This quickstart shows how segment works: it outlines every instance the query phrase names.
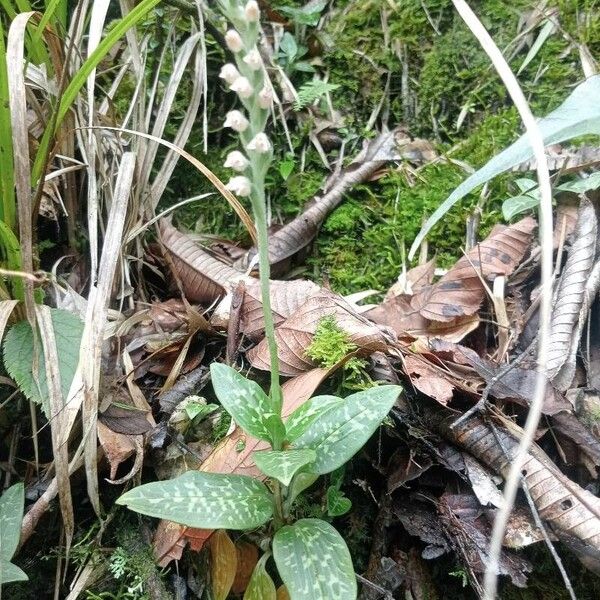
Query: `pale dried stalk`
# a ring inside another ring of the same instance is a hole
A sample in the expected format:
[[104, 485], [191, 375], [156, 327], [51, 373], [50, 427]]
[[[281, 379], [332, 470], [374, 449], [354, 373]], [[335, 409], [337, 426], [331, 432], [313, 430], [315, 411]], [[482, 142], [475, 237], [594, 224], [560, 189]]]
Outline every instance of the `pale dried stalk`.
[[534, 396], [516, 455], [506, 480], [504, 492], [505, 502], [496, 515], [492, 532], [488, 561], [484, 582], [484, 599], [491, 600], [496, 597], [498, 565], [506, 526], [515, 501], [518, 486], [521, 480], [521, 469], [533, 440], [541, 414], [546, 384], [545, 370], [547, 359], [552, 290], [552, 192], [543, 138], [536, 121], [516, 78], [498, 47], [465, 0], [453, 0], [454, 5], [460, 15], [482, 46], [502, 80], [521, 117], [531, 144], [537, 164], [537, 174], [540, 190], [540, 233], [542, 290], [541, 297], [537, 363], [538, 371]]

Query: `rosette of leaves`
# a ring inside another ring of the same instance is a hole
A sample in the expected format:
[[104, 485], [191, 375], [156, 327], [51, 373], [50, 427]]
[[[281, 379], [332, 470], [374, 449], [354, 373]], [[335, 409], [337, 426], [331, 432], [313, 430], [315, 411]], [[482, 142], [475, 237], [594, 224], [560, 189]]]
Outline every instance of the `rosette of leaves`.
[[[273, 410], [272, 401], [257, 383], [245, 378], [234, 369], [216, 362], [211, 367], [213, 385], [218, 399], [239, 427], [251, 436], [268, 442], [272, 449], [254, 453], [255, 463], [267, 478], [265, 482], [246, 476], [191, 471], [172, 480], [149, 483], [133, 489], [121, 496], [117, 502], [137, 512], [198, 528], [248, 530], [264, 526], [272, 535], [272, 553], [275, 564], [292, 600], [331, 600], [356, 598], [357, 587], [349, 551], [343, 538], [330, 524], [319, 519], [302, 519], [290, 524], [290, 511], [296, 498], [320, 476], [336, 471], [358, 452], [376, 430], [394, 404], [401, 390], [398, 386], [388, 385], [370, 388], [343, 399], [333, 396], [315, 396], [295, 410], [285, 421]], [[257, 566], [254, 589], [272, 588], [266, 566], [270, 555], [266, 554]], [[253, 591], [244, 597], [251, 600]]]

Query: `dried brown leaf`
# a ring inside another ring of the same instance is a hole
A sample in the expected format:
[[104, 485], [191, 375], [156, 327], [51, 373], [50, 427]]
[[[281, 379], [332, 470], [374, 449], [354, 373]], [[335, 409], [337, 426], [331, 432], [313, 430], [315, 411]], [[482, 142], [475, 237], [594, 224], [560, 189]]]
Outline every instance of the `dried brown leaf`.
[[169, 256], [169, 262], [182, 286], [184, 294], [189, 301], [209, 304], [224, 296], [232, 284], [239, 280], [245, 278], [243, 274], [210, 255], [186, 234], [180, 232], [165, 220], [161, 220], [160, 225], [161, 240]]
[[[275, 330], [281, 374], [289, 376], [295, 376], [312, 369], [317, 365], [304, 354], [312, 340], [319, 322], [324, 316], [334, 316], [338, 326], [347, 333], [351, 342], [357, 346], [359, 350], [369, 353], [386, 350], [393, 341], [389, 334], [357, 313], [339, 296], [323, 289], [310, 297], [304, 304]], [[254, 367], [269, 371], [270, 362], [267, 344], [264, 340], [246, 354]]]
[[440, 404], [445, 405], [452, 399], [454, 387], [451, 381], [430, 363], [418, 355], [406, 354], [403, 359], [405, 372], [416, 389], [439, 402]]
[[127, 407], [114, 404], [110, 404], [106, 410], [98, 414], [99, 421], [101, 422], [114, 432], [127, 435], [143, 434], [152, 429], [152, 425], [147, 420], [147, 412], [138, 409], [134, 407]]
[[226, 600], [232, 587], [236, 574], [238, 566], [238, 554], [235, 546], [225, 530], [217, 530], [210, 538], [208, 544], [211, 556], [210, 577], [212, 588], [212, 592], [215, 600]]
[[254, 569], [258, 560], [258, 549], [256, 545], [248, 542], [240, 541], [236, 543], [237, 561], [237, 569], [231, 591], [235, 594], [242, 594], [247, 587]]
[[110, 465], [110, 478], [114, 480], [119, 465], [133, 455], [136, 450], [135, 442], [131, 436], [113, 431], [100, 420], [98, 423], [98, 439]]
[[418, 310], [423, 317], [435, 321], [449, 322], [459, 317], [469, 316], [476, 313], [485, 297], [485, 289], [481, 279], [489, 281], [498, 275], [509, 275], [523, 258], [529, 248], [536, 223], [530, 216], [510, 226], [496, 226], [485, 240], [472, 249], [451, 268], [436, 284], [414, 297], [411, 304], [414, 310]]

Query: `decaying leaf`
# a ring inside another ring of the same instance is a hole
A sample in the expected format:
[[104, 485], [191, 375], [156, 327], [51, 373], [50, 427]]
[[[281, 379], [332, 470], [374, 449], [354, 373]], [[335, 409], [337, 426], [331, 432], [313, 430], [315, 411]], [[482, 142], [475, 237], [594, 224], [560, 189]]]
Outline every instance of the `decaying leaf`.
[[235, 546], [225, 530], [217, 530], [210, 538], [208, 545], [210, 550], [211, 560], [210, 577], [212, 588], [212, 592], [215, 600], [226, 600], [232, 587], [236, 575], [238, 563], [238, 553]]
[[161, 241], [168, 254], [170, 263], [188, 301], [209, 304], [224, 296], [231, 285], [237, 281], [244, 278], [243, 274], [210, 255], [207, 251], [202, 248], [188, 236], [180, 232], [167, 221], [163, 219], [160, 223]]
[[[289, 267], [290, 259], [308, 246], [314, 239], [323, 220], [342, 200], [346, 191], [355, 185], [367, 180], [380, 168], [395, 157], [395, 132], [387, 132], [379, 136], [370, 142], [367, 147], [331, 184], [330, 188], [322, 197], [314, 199], [309, 208], [296, 218], [269, 237], [269, 261], [274, 274], [285, 272]], [[253, 249], [240, 263], [240, 268], [245, 269], [255, 256], [257, 252]]]
[[498, 275], [509, 275], [523, 258], [529, 248], [536, 223], [530, 216], [510, 226], [496, 226], [485, 240], [472, 249], [462, 258], [435, 284], [425, 292], [414, 297], [411, 303], [412, 308], [419, 311], [422, 316], [433, 321], [449, 322], [457, 318], [473, 315], [479, 308], [485, 296], [485, 290], [482, 280], [489, 281]]
[[238, 541], [235, 546], [237, 554], [237, 568], [234, 581], [230, 590], [235, 594], [242, 594], [247, 587], [254, 569], [258, 561], [258, 549], [256, 545], [245, 541]]
[[[338, 326], [347, 333], [350, 341], [363, 351], [369, 353], [386, 349], [393, 341], [385, 331], [358, 314], [339, 296], [323, 289], [310, 297], [304, 304], [275, 330], [281, 374], [291, 376], [297, 375], [315, 368], [314, 362], [305, 355], [305, 351], [310, 344], [319, 322], [324, 316], [334, 316]], [[246, 354], [254, 367], [269, 371], [270, 365], [267, 343], [263, 340]]]
[[430, 363], [418, 355], [406, 354], [403, 359], [404, 367], [405, 372], [413, 386], [423, 393], [433, 398], [444, 406], [452, 399], [454, 387], [447, 376], [441, 373]]

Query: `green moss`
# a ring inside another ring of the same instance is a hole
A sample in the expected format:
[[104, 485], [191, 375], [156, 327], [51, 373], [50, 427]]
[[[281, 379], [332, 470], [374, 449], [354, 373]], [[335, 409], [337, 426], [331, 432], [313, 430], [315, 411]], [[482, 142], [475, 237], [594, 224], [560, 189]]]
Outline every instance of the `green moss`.
[[306, 349], [305, 354], [317, 363], [320, 367], [329, 368], [333, 366], [349, 354], [357, 349], [356, 345], [351, 342], [347, 333], [340, 328], [333, 316], [329, 316], [321, 319], [318, 324], [314, 337], [310, 345]]

